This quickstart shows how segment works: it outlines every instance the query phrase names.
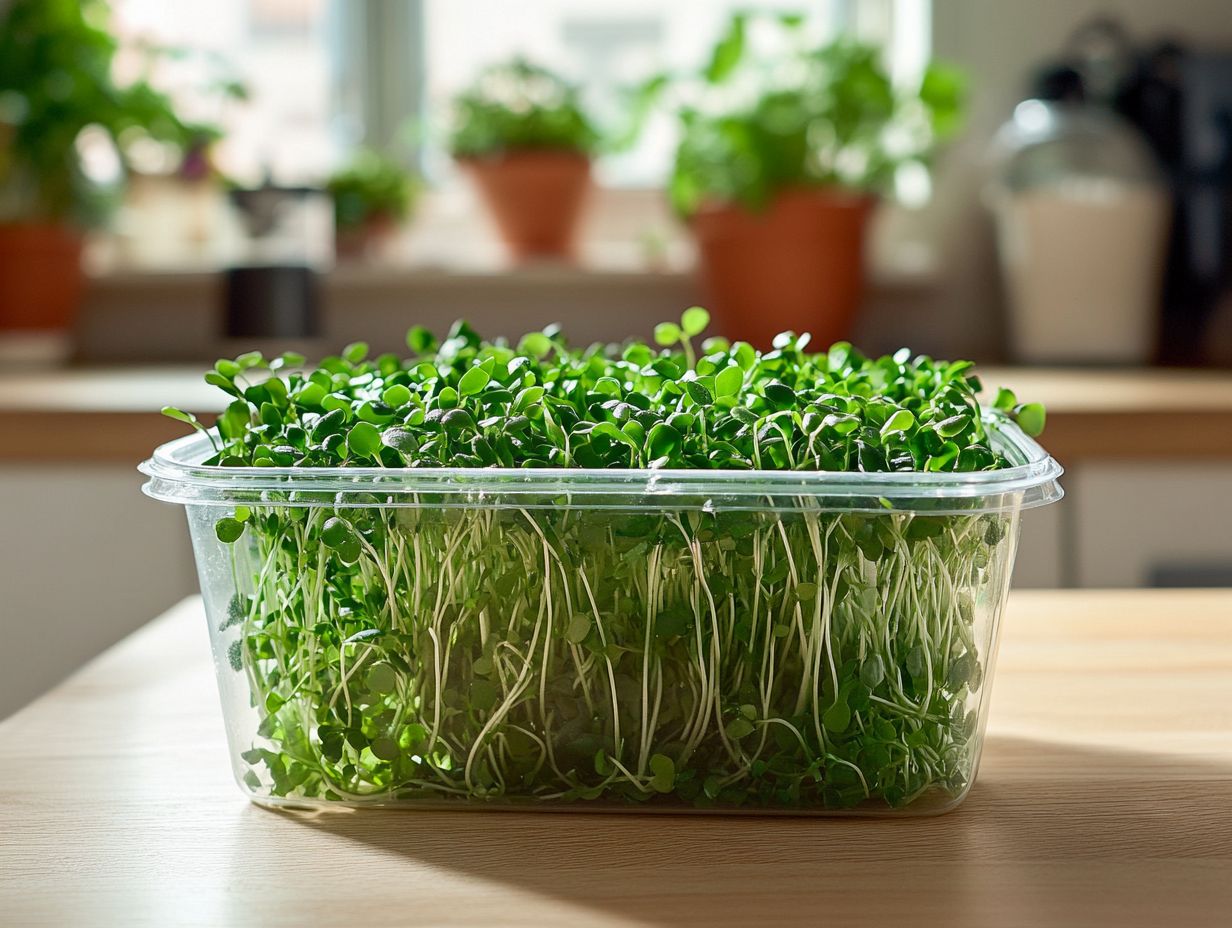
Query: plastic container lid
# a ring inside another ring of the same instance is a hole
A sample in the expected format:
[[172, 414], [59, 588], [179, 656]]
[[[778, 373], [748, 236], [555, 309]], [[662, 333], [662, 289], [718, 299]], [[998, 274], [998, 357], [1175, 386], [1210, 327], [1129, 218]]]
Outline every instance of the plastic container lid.
[[1000, 512], [1046, 505], [1064, 496], [1058, 480], [1064, 469], [1005, 415], [986, 409], [983, 417], [995, 449], [1009, 460], [1012, 466], [996, 470], [958, 473], [628, 469], [540, 468], [224, 467], [201, 465], [214, 451], [207, 436], [196, 433], [160, 446], [138, 469], [150, 478], [142, 490], [155, 499], [183, 504], [230, 506], [248, 504], [308, 506], [457, 508], [462, 507], [651, 509], [675, 504], [686, 508], [764, 510], [925, 511], [930, 514]]

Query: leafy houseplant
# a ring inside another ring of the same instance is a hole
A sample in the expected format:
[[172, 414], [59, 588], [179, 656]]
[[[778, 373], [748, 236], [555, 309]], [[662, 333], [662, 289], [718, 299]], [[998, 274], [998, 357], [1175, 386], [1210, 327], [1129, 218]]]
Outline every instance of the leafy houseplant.
[[119, 149], [119, 139], [137, 133], [184, 148], [215, 133], [211, 128], [186, 124], [177, 115], [169, 100], [143, 80], [120, 88], [110, 74], [117, 42], [97, 23], [107, 15], [107, 5], [100, 0], [13, 0], [0, 8], [0, 327], [63, 329], [70, 324], [82, 291], [80, 229], [104, 213], [105, 199], [83, 174], [77, 143], [87, 127], [101, 128]]
[[[807, 39], [805, 19], [798, 15], [760, 16], [736, 14], [699, 75], [658, 76], [645, 86], [647, 99], [667, 94], [678, 116], [682, 133], [670, 181], [671, 204], [688, 222], [698, 242], [703, 275], [726, 331], [764, 347], [782, 329], [808, 330], [827, 341], [845, 337], [863, 294], [863, 234], [877, 198], [902, 163], [925, 160], [935, 143], [958, 127], [963, 81], [955, 71], [933, 63], [917, 87], [896, 88], [883, 66], [879, 48], [845, 39], [818, 46]], [[769, 31], [776, 39], [768, 49], [755, 45], [753, 37]]]
[[516, 258], [571, 257], [578, 222], [589, 185], [590, 159], [599, 144], [599, 135], [583, 110], [577, 90], [553, 72], [521, 59], [487, 69], [472, 86], [454, 99], [454, 124], [449, 144], [453, 156], [470, 172], [493, 214], [502, 237]]
[[419, 192], [419, 180], [396, 162], [373, 151], [360, 151], [347, 166], [333, 174], [325, 184], [334, 201], [337, 250], [340, 256], [352, 258], [371, 253], [396, 232], [397, 227], [411, 215]]
[[[807, 336], [783, 335], [770, 353], [714, 337], [696, 345], [708, 315], [697, 307], [655, 331], [658, 344], [573, 350], [553, 328], [524, 337], [517, 348], [483, 341], [462, 323], [441, 343], [419, 328], [407, 336], [415, 358], [369, 357], [359, 343], [310, 370], [299, 356], [221, 360], [205, 379], [233, 396], [213, 429], [172, 408], [164, 411], [200, 430], [144, 465], [151, 496], [188, 503], [238, 779], [255, 798], [272, 802], [553, 804], [798, 810], [946, 809], [965, 794], [978, 756], [997, 620], [1005, 596], [1020, 507], [1056, 498], [1055, 465], [1010, 422], [1038, 433], [1044, 411], [1001, 391], [994, 411], [979, 408], [971, 366], [909, 355], [868, 359], [844, 343], [810, 354]], [[1033, 446], [1029, 481], [1016, 458]]]

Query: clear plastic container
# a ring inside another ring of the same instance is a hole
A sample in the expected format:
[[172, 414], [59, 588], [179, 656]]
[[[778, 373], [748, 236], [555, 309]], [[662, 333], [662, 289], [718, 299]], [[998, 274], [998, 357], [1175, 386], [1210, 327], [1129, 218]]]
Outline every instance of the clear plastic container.
[[147, 495], [186, 505], [206, 609], [234, 770], [243, 789], [257, 802], [311, 807], [376, 805], [891, 814], [937, 813], [959, 803], [976, 777], [1000, 624], [1023, 510], [1060, 499], [1059, 465], [1006, 418], [988, 413], [995, 444], [1014, 466], [996, 471], [955, 474], [516, 469], [230, 468], [200, 466], [210, 447], [201, 435], [168, 443], [143, 465]]

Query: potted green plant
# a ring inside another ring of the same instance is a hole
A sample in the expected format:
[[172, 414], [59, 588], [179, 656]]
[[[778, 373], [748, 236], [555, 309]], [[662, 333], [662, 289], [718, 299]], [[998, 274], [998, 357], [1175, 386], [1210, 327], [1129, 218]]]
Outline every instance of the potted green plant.
[[471, 174], [494, 217], [500, 234], [516, 258], [546, 257], [569, 258], [573, 252], [577, 226], [590, 181], [590, 162], [599, 142], [599, 133], [582, 108], [577, 89], [549, 70], [520, 58], [487, 69], [471, 87], [454, 99], [454, 123], [449, 142], [451, 153]]
[[791, 15], [761, 16], [778, 28], [765, 30], [778, 38], [771, 49], [754, 49], [750, 34], [751, 15], [735, 14], [700, 74], [660, 75], [645, 85], [644, 95], [666, 100], [679, 118], [681, 135], [670, 179], [669, 198], [696, 238], [704, 284], [726, 334], [768, 347], [775, 332], [810, 331], [825, 343], [845, 337], [862, 298], [865, 229], [879, 197], [902, 163], [925, 160], [938, 140], [957, 128], [961, 107], [962, 79], [954, 70], [932, 63], [915, 87], [896, 87], [884, 67], [878, 47], [843, 38], [821, 45], [809, 40], [803, 16]]
[[14, 0], [0, 14], [0, 206], [0, 328], [57, 330], [70, 327], [81, 297], [83, 279], [80, 264], [83, 229], [106, 213], [107, 196], [84, 175], [78, 144], [84, 129], [93, 128], [109, 136], [122, 159], [119, 139], [137, 134], [184, 148], [216, 134], [215, 130], [181, 121], [168, 98], [142, 80], [120, 88], [112, 78], [111, 65], [118, 44], [97, 22], [106, 17], [107, 5], [99, 0]]
[[339, 258], [350, 259], [371, 256], [384, 248], [412, 213], [420, 190], [420, 182], [416, 176], [394, 160], [370, 150], [361, 150], [347, 165], [336, 172], [328, 179], [326, 186], [334, 201], [336, 248]]

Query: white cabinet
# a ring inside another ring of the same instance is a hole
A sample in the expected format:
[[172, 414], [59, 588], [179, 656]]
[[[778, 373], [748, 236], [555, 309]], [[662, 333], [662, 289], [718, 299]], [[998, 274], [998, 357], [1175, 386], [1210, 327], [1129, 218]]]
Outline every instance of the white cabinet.
[[57, 466], [7, 465], [0, 468], [0, 718], [10, 714], [85, 662], [198, 588], [182, 507], [159, 504], [140, 494], [141, 476], [129, 465]]
[[1165, 462], [1086, 463], [1069, 474], [1063, 481], [1070, 496], [1059, 505], [1069, 508], [1061, 516], [1072, 539], [1073, 562], [1062, 577], [1074, 585], [1091, 588], [1166, 585], [1232, 585], [1232, 465], [1225, 463]]
[[[1018, 588], [1054, 588], [1065, 585], [1063, 566], [1066, 547], [1063, 531], [1064, 525], [1062, 508], [1070, 504], [1071, 500], [1068, 496], [1058, 503], [1024, 512], [1021, 516], [1021, 532], [1013, 576], [1013, 587]], [[1069, 481], [1062, 477], [1062, 484], [1069, 492]]]

